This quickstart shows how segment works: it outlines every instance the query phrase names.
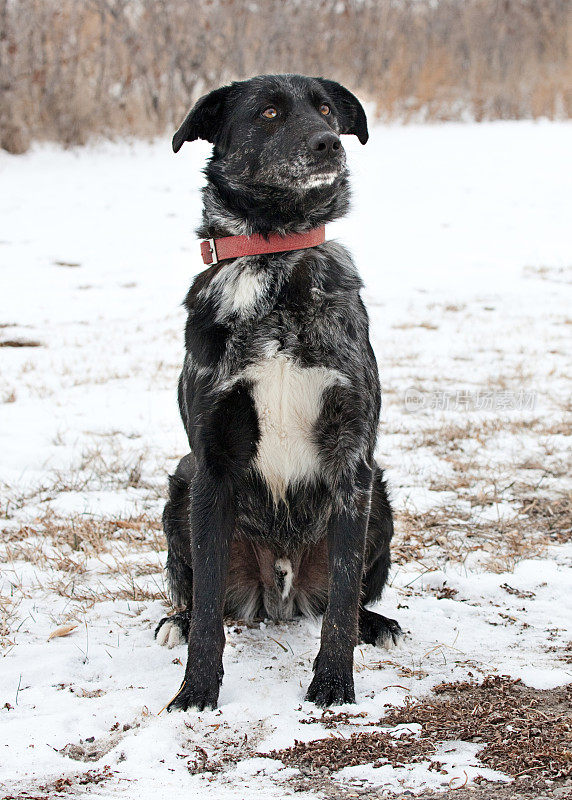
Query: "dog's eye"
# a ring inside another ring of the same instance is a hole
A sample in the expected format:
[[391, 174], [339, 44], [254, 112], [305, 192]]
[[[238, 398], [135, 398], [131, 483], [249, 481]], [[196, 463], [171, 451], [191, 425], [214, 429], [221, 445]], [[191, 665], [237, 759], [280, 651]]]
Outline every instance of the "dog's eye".
[[330, 114], [330, 107], [326, 104], [322, 104], [319, 109], [321, 114], [325, 115], [325, 116]]
[[268, 119], [272, 119], [276, 117], [278, 113], [277, 109], [273, 107], [268, 107], [262, 112], [262, 116]]

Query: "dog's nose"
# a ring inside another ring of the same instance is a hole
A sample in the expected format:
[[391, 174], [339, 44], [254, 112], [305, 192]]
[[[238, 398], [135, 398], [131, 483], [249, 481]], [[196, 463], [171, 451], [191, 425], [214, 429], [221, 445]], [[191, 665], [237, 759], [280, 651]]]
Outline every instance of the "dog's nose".
[[311, 135], [308, 139], [308, 143], [310, 150], [325, 156], [331, 156], [336, 154], [341, 148], [341, 140], [333, 131], [323, 131]]

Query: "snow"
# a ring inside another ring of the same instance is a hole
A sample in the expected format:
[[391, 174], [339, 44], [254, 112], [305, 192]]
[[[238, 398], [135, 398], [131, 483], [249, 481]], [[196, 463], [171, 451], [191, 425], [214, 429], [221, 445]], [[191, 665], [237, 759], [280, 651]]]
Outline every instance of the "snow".
[[476, 756], [479, 746], [471, 743], [453, 741], [445, 744], [435, 751], [435, 759], [439, 760], [448, 774], [446, 782], [441, 773], [428, 770], [429, 762], [411, 764], [404, 767], [394, 767], [389, 764], [378, 767], [368, 766], [347, 767], [339, 771], [339, 776], [355, 784], [387, 788], [404, 785], [411, 791], [418, 792], [429, 789], [442, 790], [445, 786], [452, 789], [457, 788], [479, 775], [491, 781], [501, 781], [506, 780], [502, 773], [481, 767]]
[[[223, 800], [249, 796], [263, 800], [292, 794], [295, 770], [259, 754], [331, 733], [320, 723], [305, 724], [317, 709], [303, 700], [319, 640], [319, 622], [228, 626], [224, 681], [218, 711], [159, 714], [179, 686], [184, 668], [185, 647], [159, 648], [153, 640], [153, 628], [166, 611], [164, 601], [147, 596], [163, 588], [164, 544], [154, 548], [152, 531], [136, 528], [132, 546], [111, 526], [109, 551], [83, 558], [82, 550], [57, 550], [41, 536], [46, 520], [125, 520], [131, 515], [160, 516], [167, 474], [187, 449], [176, 406], [176, 380], [182, 357], [183, 298], [192, 277], [201, 267], [192, 230], [200, 213], [200, 171], [209, 147], [197, 142], [174, 157], [167, 141], [110, 143], [69, 151], [46, 145], [18, 158], [0, 152], [0, 263], [2, 286], [0, 339], [38, 340], [40, 347], [0, 348], [0, 520], [6, 536], [29, 524], [28, 551], [6, 542], [1, 589], [12, 612], [0, 677], [0, 774], [8, 795], [109, 765], [113, 777], [89, 788], [93, 797], [168, 798], [181, 789]], [[456, 541], [459, 519], [503, 530], [524, 520], [517, 490], [521, 483], [540, 500], [570, 489], [569, 360], [572, 174], [568, 168], [571, 123], [508, 123], [376, 126], [367, 147], [346, 141], [354, 179], [354, 211], [327, 231], [350, 245], [362, 273], [385, 396], [378, 457], [387, 468], [396, 510], [410, 514], [447, 513], [450, 541]], [[495, 540], [459, 540], [455, 559], [437, 539], [395, 565], [379, 611], [399, 620], [408, 635], [401, 649], [390, 652], [360, 645], [355, 654], [357, 710], [378, 721], [387, 706], [427, 695], [435, 684], [493, 673], [511, 675], [538, 689], [572, 682], [571, 666], [557, 657], [560, 648], [572, 639], [572, 543], [555, 539], [536, 548], [524, 536], [507, 555]], [[439, 756], [448, 774], [429, 771], [426, 765], [345, 768], [337, 779], [397, 792], [449, 787], [481, 775], [499, 778], [480, 764], [476, 744], [447, 742]], [[100, 758], [77, 762], [60, 750], [91, 738]], [[234, 754], [223, 770], [191, 773], [204, 756], [214, 763], [222, 752]], [[53, 629], [71, 621], [79, 626], [67, 636], [46, 641]], [[459, 457], [469, 466], [467, 489], [456, 488]], [[57, 560], [63, 552], [85, 571], [64, 569]], [[147, 595], [112, 597], [131, 583]]]

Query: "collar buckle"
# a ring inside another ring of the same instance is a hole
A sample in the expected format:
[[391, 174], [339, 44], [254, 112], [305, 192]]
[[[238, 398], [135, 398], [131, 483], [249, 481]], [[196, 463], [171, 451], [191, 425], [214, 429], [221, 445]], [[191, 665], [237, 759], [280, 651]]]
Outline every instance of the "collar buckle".
[[217, 264], [219, 259], [218, 258], [216, 247], [216, 243], [214, 238], [207, 239], [208, 246], [210, 250], [211, 260], [211, 265]]

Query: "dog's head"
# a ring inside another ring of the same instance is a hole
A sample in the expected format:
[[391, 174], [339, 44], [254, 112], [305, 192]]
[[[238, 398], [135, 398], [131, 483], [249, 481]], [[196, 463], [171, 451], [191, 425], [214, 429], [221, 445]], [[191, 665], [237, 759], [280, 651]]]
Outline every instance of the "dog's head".
[[219, 175], [235, 187], [271, 187], [302, 192], [331, 184], [346, 173], [346, 158], [339, 134], [355, 134], [363, 145], [368, 139], [366, 115], [359, 101], [350, 91], [333, 81], [296, 75], [270, 75], [257, 77], [219, 88], [201, 98], [192, 109], [173, 138], [173, 150], [177, 153], [185, 141], [204, 139], [214, 144], [212, 163]]

